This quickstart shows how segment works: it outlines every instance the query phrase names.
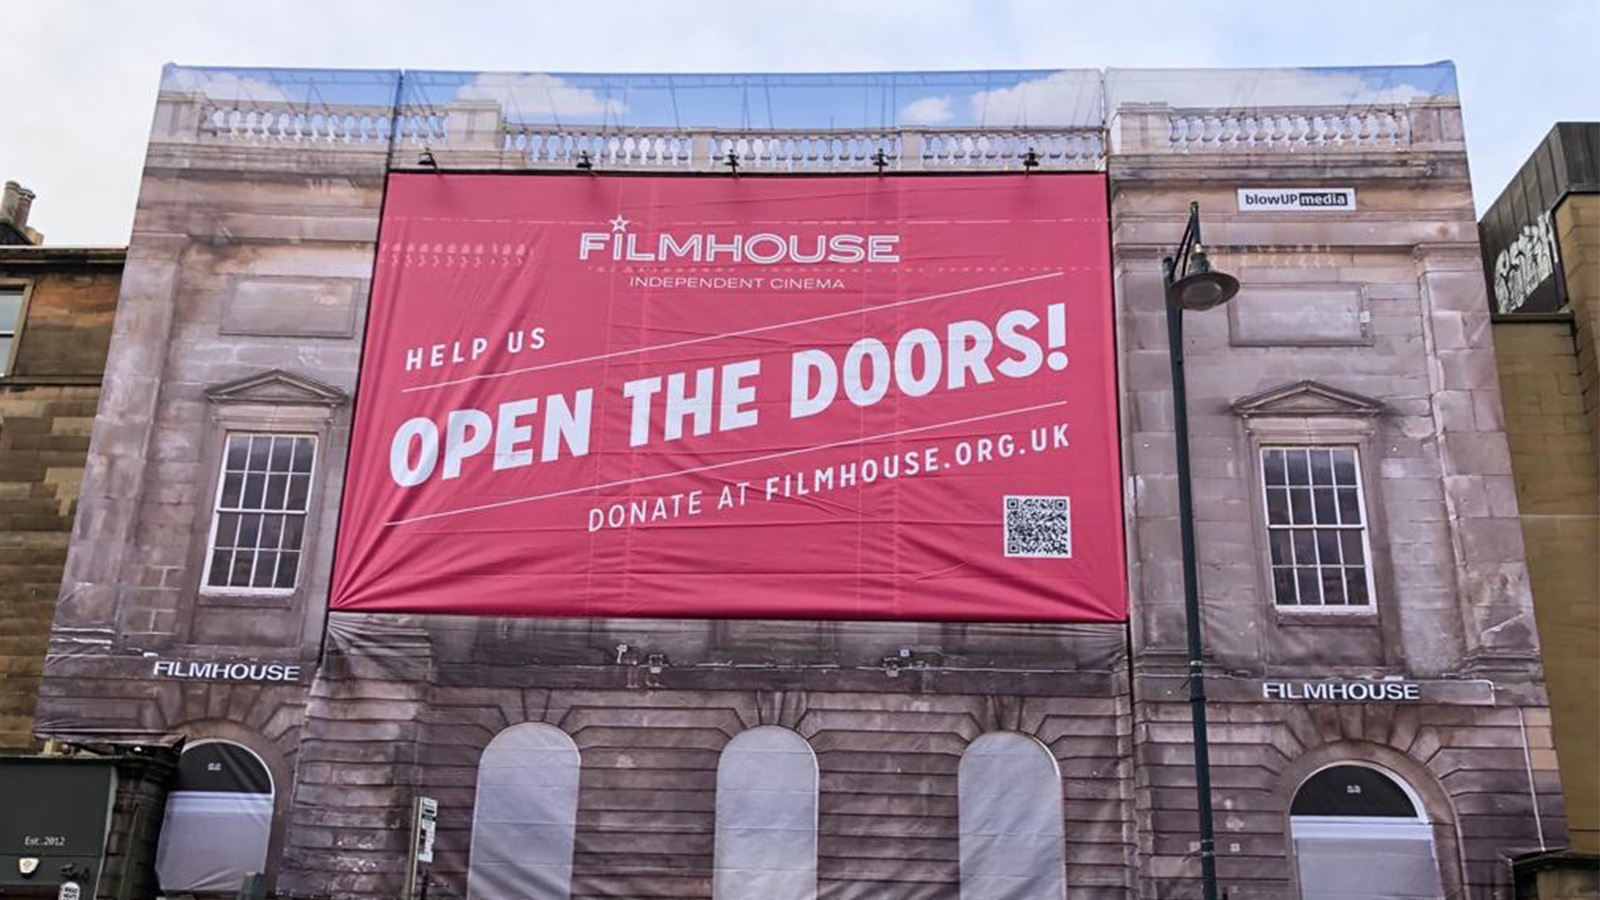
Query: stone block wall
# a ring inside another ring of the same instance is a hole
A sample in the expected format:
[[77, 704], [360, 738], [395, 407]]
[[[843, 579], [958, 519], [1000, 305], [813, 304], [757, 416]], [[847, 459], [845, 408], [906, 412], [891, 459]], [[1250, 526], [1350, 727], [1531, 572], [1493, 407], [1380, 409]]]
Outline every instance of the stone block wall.
[[9, 372], [0, 372], [0, 752], [26, 752], [39, 747], [33, 735], [33, 718], [51, 624], [81, 486], [121, 271], [121, 253], [101, 254], [94, 261], [73, 250], [0, 249], [0, 281], [28, 287], [26, 312]]
[[[1012, 731], [1033, 736], [1052, 752], [1061, 773], [1068, 895], [1083, 900], [1125, 900], [1130, 897], [1133, 839], [1131, 708], [1117, 627], [1078, 629], [1074, 666], [1040, 658], [1003, 674], [961, 668], [890, 671], [848, 652], [829, 654], [806, 623], [761, 623], [812, 664], [730, 668], [719, 650], [683, 635], [657, 672], [643, 654], [611, 655], [610, 640], [580, 623], [530, 628], [546, 647], [588, 639], [585, 661], [510, 663], [500, 654], [527, 650], [529, 643], [477, 632], [475, 653], [462, 652], [458, 619], [340, 614], [332, 619], [329, 650], [307, 705], [284, 865], [287, 890], [355, 897], [395, 896], [400, 887], [411, 806], [420, 794], [440, 803], [433, 895], [464, 896], [480, 759], [491, 739], [509, 727], [528, 722], [549, 723], [571, 736], [582, 757], [571, 896], [576, 900], [712, 898], [717, 766], [729, 740], [756, 725], [779, 725], [803, 736], [816, 755], [820, 774], [817, 866], [820, 895], [839, 900], [960, 900], [957, 768], [968, 743], [986, 732]], [[1010, 641], [1031, 650], [1071, 645], [1060, 628], [1011, 626]], [[945, 648], [978, 655], [987, 628], [947, 625]], [[892, 626], [838, 622], [845, 632], [890, 631]], [[712, 622], [680, 626], [710, 635]]]
[[[1189, 711], [1172, 685], [1181, 679], [1184, 641], [1173, 425], [1161, 261], [1178, 243], [1190, 201], [1199, 201], [1206, 247], [1215, 266], [1240, 278], [1242, 304], [1186, 315], [1184, 333], [1202, 616], [1213, 701], [1211, 733], [1219, 877], [1235, 899], [1276, 900], [1299, 893], [1288, 811], [1295, 789], [1317, 766], [1342, 762], [1375, 765], [1395, 774], [1424, 796], [1448, 896], [1509, 898], [1512, 857], [1564, 839], [1565, 831], [1497, 372], [1464, 158], [1439, 151], [1420, 173], [1421, 153], [1391, 167], [1330, 154], [1287, 159], [1148, 154], [1111, 157], [1112, 213], [1132, 562], [1135, 766], [1140, 828], [1140, 897], [1197, 897], [1197, 836]], [[1272, 444], [1348, 445], [1358, 449], [1370, 546], [1372, 602], [1366, 611], [1302, 610], [1275, 605], [1267, 567], [1260, 448]], [[1415, 706], [1262, 703], [1261, 678], [1422, 680], [1451, 690], [1493, 680], [1493, 691], [1470, 702]], [[1358, 199], [1353, 211], [1250, 212], [1239, 208], [1236, 189], [1269, 180], [1281, 184], [1354, 185]]]
[[92, 420], [99, 392], [97, 388], [65, 387], [7, 388], [0, 388], [0, 750], [32, 750], [36, 745], [32, 735], [34, 703], [43, 669], [45, 652], [89, 442], [87, 423]]
[[1593, 654], [1600, 643], [1600, 429], [1600, 367], [1596, 364], [1600, 338], [1600, 195], [1570, 195], [1554, 213], [1569, 301], [1568, 312], [1531, 321], [1506, 316], [1493, 326], [1524, 540], [1549, 688], [1556, 748], [1561, 760], [1572, 850], [1582, 853], [1600, 854], [1600, 771], [1592, 762], [1600, 753], [1600, 677]]

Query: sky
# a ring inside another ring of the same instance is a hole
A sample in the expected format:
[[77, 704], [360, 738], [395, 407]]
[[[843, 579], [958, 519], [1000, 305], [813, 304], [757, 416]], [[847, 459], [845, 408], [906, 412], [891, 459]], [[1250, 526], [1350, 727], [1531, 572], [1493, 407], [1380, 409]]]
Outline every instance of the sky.
[[0, 179], [18, 181], [38, 193], [30, 222], [52, 244], [116, 245], [127, 242], [162, 64], [531, 72], [826, 72], [1147, 67], [1329, 66], [1416, 64], [1455, 61], [1477, 206], [1485, 209], [1556, 120], [1600, 120], [1600, 67], [1593, 52], [1600, 29], [1600, 0], [1043, 0], [735, 0], [558, 0], [309, 0], [0, 0], [0, 33], [7, 37], [0, 73]]

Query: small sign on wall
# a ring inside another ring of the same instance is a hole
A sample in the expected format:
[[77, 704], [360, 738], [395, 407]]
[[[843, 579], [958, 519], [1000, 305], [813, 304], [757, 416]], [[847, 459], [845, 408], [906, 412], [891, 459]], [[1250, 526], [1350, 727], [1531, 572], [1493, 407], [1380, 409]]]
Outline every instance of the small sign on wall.
[[1414, 681], [1268, 681], [1261, 684], [1263, 699], [1270, 700], [1308, 702], [1412, 702], [1421, 700], [1421, 685]]
[[434, 860], [434, 846], [437, 828], [438, 804], [436, 798], [420, 797], [415, 798], [411, 836], [411, 849], [406, 871], [406, 881], [403, 897], [409, 900], [419, 897], [427, 898], [427, 868]]
[[303, 668], [297, 664], [255, 662], [236, 660], [158, 660], [154, 662], [151, 673], [154, 677], [183, 680], [250, 682], [294, 682], [299, 680]]
[[422, 863], [433, 863], [433, 854], [437, 828], [438, 805], [435, 799], [427, 797], [419, 797], [417, 804], [416, 817], [418, 837], [417, 844], [417, 862]]
[[1352, 211], [1356, 209], [1355, 188], [1291, 188], [1241, 188], [1237, 190], [1239, 212], [1306, 211]]

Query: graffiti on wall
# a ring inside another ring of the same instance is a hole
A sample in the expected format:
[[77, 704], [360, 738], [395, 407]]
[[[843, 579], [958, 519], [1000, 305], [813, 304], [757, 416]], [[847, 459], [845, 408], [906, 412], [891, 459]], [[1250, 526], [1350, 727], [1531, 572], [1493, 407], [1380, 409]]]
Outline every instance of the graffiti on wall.
[[1558, 257], [1555, 239], [1549, 216], [1545, 213], [1523, 228], [1516, 238], [1496, 257], [1493, 285], [1497, 313], [1506, 314], [1518, 312], [1537, 290], [1554, 272]]

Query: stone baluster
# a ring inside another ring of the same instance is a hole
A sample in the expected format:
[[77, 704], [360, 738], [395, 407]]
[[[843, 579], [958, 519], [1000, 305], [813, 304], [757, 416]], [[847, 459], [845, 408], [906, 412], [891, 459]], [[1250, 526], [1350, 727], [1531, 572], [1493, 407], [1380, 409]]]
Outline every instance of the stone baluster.
[[1308, 145], [1311, 134], [1311, 117], [1303, 113], [1294, 115], [1290, 119], [1289, 133], [1291, 145], [1290, 149], [1302, 148]]

